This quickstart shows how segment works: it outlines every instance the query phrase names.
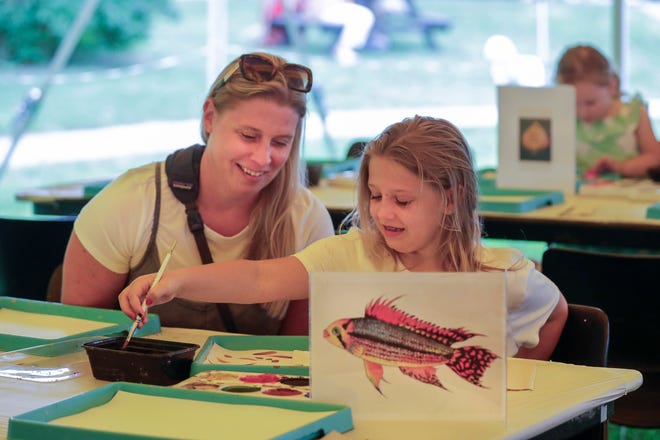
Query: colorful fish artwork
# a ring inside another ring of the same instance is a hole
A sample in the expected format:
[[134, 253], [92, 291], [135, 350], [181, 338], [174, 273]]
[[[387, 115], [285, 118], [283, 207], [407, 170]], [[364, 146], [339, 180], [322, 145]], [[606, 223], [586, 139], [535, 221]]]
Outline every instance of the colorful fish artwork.
[[327, 341], [363, 360], [366, 376], [381, 395], [380, 382], [383, 378], [383, 366], [398, 367], [402, 373], [418, 381], [445, 389], [435, 373], [438, 366], [445, 365], [458, 376], [475, 385], [482, 387], [481, 378], [493, 361], [499, 357], [489, 350], [476, 345], [453, 348], [454, 344], [482, 335], [470, 332], [463, 328], [444, 328], [429, 322], [424, 321], [396, 307], [394, 303], [400, 296], [390, 300], [385, 300], [381, 297], [371, 301], [366, 307], [364, 317], [356, 318], [344, 318], [335, 321], [324, 329], [323, 336]]

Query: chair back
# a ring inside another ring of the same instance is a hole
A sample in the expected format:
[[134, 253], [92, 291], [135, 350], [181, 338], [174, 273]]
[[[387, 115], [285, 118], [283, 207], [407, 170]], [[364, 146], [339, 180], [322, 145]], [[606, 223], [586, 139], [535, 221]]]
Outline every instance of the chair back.
[[[607, 314], [599, 308], [585, 305], [569, 303], [567, 320], [559, 340], [551, 358], [552, 361], [598, 367], [606, 367], [609, 339], [609, 322]], [[608, 440], [608, 422], [604, 421], [571, 437], [575, 440]]]
[[51, 277], [56, 268], [62, 263], [64, 254], [73, 226], [74, 217], [66, 216], [35, 216], [26, 217], [0, 217], [0, 295], [39, 300], [46, 300], [47, 291]]
[[660, 327], [658, 323], [660, 304], [660, 255], [600, 252], [568, 247], [554, 246], [545, 251], [542, 261], [542, 272], [557, 284], [569, 303], [577, 303], [597, 307], [603, 310], [609, 318], [610, 335], [606, 366], [635, 369], [643, 374], [643, 384], [639, 389], [617, 400], [611, 421], [622, 425], [649, 428], [660, 428], [660, 351], [657, 347], [660, 339]]
[[550, 360], [561, 362], [598, 367], [605, 367], [607, 362], [607, 355], [609, 340], [609, 320], [607, 314], [602, 310], [596, 307], [577, 304], [569, 304], [567, 320], [557, 345]]
[[542, 261], [542, 270], [560, 289], [569, 303], [583, 304], [600, 308], [607, 314], [610, 324], [610, 339], [608, 355], [608, 366], [639, 369], [660, 366], [660, 350], [651, 349], [649, 343], [660, 339], [660, 327], [657, 323], [660, 298], [660, 255], [620, 254], [588, 251], [566, 247], [552, 247], [545, 251]]

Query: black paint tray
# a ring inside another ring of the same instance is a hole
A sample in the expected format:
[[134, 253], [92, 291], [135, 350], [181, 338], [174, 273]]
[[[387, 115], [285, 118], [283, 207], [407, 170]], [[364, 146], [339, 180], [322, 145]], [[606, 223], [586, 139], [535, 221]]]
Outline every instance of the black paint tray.
[[142, 338], [132, 338], [125, 349], [121, 349], [126, 337], [115, 337], [90, 342], [83, 344], [89, 358], [94, 377], [101, 380], [132, 382], [155, 385], [171, 385], [179, 382], [189, 377], [192, 360], [199, 345], [194, 344]]

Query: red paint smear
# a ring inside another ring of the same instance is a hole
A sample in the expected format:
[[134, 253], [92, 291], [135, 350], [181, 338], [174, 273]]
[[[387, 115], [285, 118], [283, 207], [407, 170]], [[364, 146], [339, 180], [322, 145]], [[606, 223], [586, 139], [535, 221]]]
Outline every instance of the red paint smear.
[[259, 375], [244, 376], [239, 378], [242, 382], [249, 383], [276, 383], [280, 381], [281, 376], [273, 374], [263, 374]]
[[256, 356], [264, 355], [268, 355], [277, 353], [278, 352], [274, 351], [270, 350], [272, 351], [256, 352], [252, 354]]

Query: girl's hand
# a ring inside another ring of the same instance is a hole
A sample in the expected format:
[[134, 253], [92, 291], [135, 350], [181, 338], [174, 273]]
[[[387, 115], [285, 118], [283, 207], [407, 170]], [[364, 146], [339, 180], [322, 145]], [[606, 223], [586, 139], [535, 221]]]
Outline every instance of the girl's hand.
[[604, 157], [600, 159], [588, 169], [588, 172], [595, 173], [600, 175], [608, 173], [620, 173], [620, 167], [618, 162], [612, 158], [608, 157]]

